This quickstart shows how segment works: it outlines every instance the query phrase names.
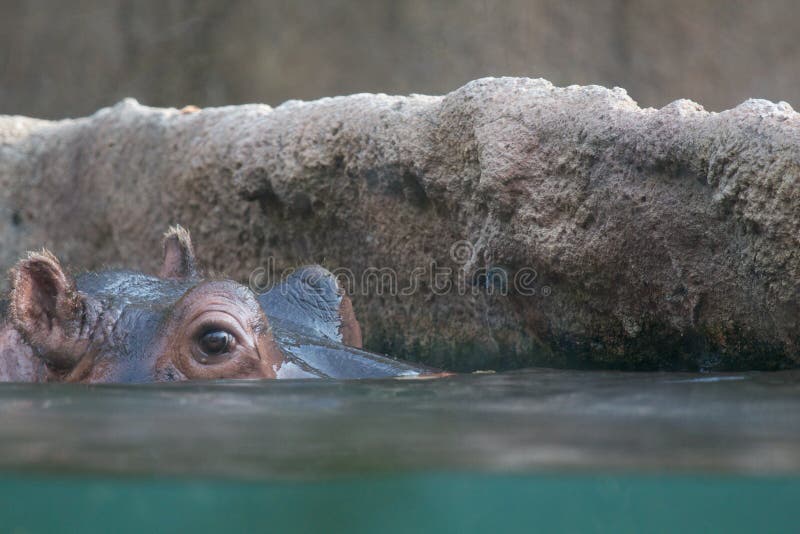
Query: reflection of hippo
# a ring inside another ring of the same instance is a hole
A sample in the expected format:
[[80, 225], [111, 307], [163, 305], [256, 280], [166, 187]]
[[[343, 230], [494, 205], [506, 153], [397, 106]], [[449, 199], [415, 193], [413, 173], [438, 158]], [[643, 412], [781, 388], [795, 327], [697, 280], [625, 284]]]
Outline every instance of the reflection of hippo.
[[348, 297], [342, 294], [332, 274], [320, 266], [304, 267], [260, 297], [244, 286], [228, 280], [201, 278], [197, 273], [189, 233], [177, 226], [166, 234], [164, 242], [164, 263], [158, 277], [127, 271], [87, 272], [74, 280], [63, 271], [57, 259], [48, 252], [32, 253], [12, 270], [12, 289], [10, 301], [0, 301], [0, 380], [26, 382], [62, 381], [71, 382], [141, 382], [223, 378], [300, 378], [307, 377], [364, 378], [427, 374], [430, 370], [360, 350], [361, 333]]

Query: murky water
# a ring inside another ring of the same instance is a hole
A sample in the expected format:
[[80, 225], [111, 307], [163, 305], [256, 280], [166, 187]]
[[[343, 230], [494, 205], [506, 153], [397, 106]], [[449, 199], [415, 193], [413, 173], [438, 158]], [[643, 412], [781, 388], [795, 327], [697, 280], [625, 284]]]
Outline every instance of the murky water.
[[[552, 517], [554, 495], [571, 500], [568, 506], [586, 510], [588, 523], [573, 523], [573, 528], [593, 528], [615, 518], [635, 530], [649, 523], [635, 511], [646, 511], [650, 519], [673, 516], [670, 497], [695, 507], [693, 525], [702, 525], [703, 511], [739, 518], [733, 525], [747, 525], [744, 503], [762, 502], [772, 521], [788, 521], [800, 493], [800, 372], [719, 374], [627, 373], [536, 370], [511, 373], [457, 376], [438, 380], [290, 381], [196, 383], [137, 386], [31, 385], [0, 384], [0, 471], [0, 516], [23, 528], [45, 519], [20, 512], [34, 507], [19, 496], [49, 495], [69, 511], [93, 506], [96, 513], [133, 501], [143, 509], [140, 519], [152, 520], [146, 510], [187, 506], [176, 519], [197, 520], [188, 510], [228, 502], [272, 502], [273, 521], [297, 519], [305, 503], [317, 502], [317, 512], [338, 518], [343, 527], [368, 525], [396, 515], [394, 527], [402, 526], [403, 502], [434, 515], [435, 525], [457, 525], [480, 507], [491, 507], [475, 521], [517, 520], [516, 527], [535, 519], [555, 527], [551, 520], [579, 521], [569, 514]], [[263, 520], [261, 506], [237, 515], [240, 521]], [[7, 507], [11, 496], [23, 504]], [[513, 511], [500, 504], [521, 503]]]

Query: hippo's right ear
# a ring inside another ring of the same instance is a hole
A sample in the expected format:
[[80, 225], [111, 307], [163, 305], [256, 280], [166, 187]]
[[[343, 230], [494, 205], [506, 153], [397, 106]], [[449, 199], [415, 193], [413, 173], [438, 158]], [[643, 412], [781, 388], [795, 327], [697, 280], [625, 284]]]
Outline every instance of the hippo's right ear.
[[26, 259], [21, 260], [11, 272], [12, 291], [11, 296], [11, 316], [16, 328], [47, 362], [57, 368], [68, 369], [74, 366], [85, 353], [91, 329], [94, 325], [95, 313], [87, 297], [77, 291], [74, 280], [65, 273], [58, 261], [50, 252], [44, 250], [38, 253], [30, 253]]
[[162, 267], [158, 275], [160, 278], [181, 280], [193, 278], [198, 275], [194, 253], [189, 232], [179, 225], [172, 227], [164, 234], [163, 243], [164, 258]]

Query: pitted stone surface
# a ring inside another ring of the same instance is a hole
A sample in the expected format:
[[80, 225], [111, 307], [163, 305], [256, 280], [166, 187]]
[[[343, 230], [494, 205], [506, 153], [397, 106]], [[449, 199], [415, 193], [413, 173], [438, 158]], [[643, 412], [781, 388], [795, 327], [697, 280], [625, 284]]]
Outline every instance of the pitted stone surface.
[[[161, 233], [176, 222], [192, 230], [201, 260], [214, 269], [246, 281], [259, 266], [275, 272], [304, 263], [321, 262], [330, 269], [349, 269], [354, 275], [353, 302], [363, 325], [367, 347], [456, 369], [503, 368], [534, 364], [645, 368], [773, 368], [800, 364], [800, 116], [787, 104], [753, 99], [722, 113], [710, 113], [691, 101], [679, 100], [661, 109], [642, 109], [622, 90], [594, 86], [557, 88], [543, 79], [479, 79], [443, 97], [358, 94], [309, 102], [290, 101], [274, 109], [261, 105], [210, 108], [194, 113], [144, 107], [129, 99], [84, 119], [55, 122], [0, 116], [0, 264], [7, 268], [27, 250], [49, 247], [67, 264], [90, 268], [119, 264], [155, 270]], [[366, 274], [396, 271], [398, 287], [378, 290]], [[451, 290], [436, 289], [431, 270], [452, 268]]]

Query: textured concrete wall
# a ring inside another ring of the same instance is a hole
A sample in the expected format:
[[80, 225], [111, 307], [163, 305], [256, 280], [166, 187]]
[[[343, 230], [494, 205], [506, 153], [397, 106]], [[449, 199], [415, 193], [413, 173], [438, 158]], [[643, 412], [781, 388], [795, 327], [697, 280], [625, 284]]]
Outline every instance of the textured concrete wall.
[[[169, 224], [181, 223], [193, 231], [199, 257], [216, 269], [246, 281], [258, 268], [283, 268], [314, 260], [361, 275], [371, 268], [393, 269], [399, 288], [356, 287], [352, 298], [370, 348], [458, 369], [539, 364], [605, 366], [627, 368], [773, 368], [800, 363], [800, 116], [787, 104], [753, 100], [721, 113], [710, 113], [691, 101], [679, 101], [660, 109], [642, 109], [622, 91], [595, 86], [558, 88], [541, 79], [479, 79], [445, 96], [392, 97], [366, 94], [307, 102], [293, 101], [274, 109], [261, 105], [210, 108], [194, 113], [144, 107], [130, 100], [81, 120], [49, 122], [17, 117], [0, 117], [0, 263], [7, 268], [27, 249], [47, 245], [68, 264], [82, 269], [114, 264], [156, 269], [160, 235]], [[449, 289], [429, 277], [434, 268], [451, 268]]]
[[305, 0], [87, 0], [64, 2], [53, 0], [0, 0], [0, 112], [47, 118], [82, 116], [129, 96], [153, 106], [222, 105], [255, 102], [276, 105], [290, 98], [308, 99], [361, 92], [442, 94], [479, 77], [508, 75], [548, 78], [558, 85], [587, 84], [624, 87], [640, 105], [660, 107], [678, 98], [690, 98], [715, 111], [730, 108], [753, 96], [800, 106], [800, 41], [797, 37], [800, 4], [791, 0], [570, 0], [313, 1]]

